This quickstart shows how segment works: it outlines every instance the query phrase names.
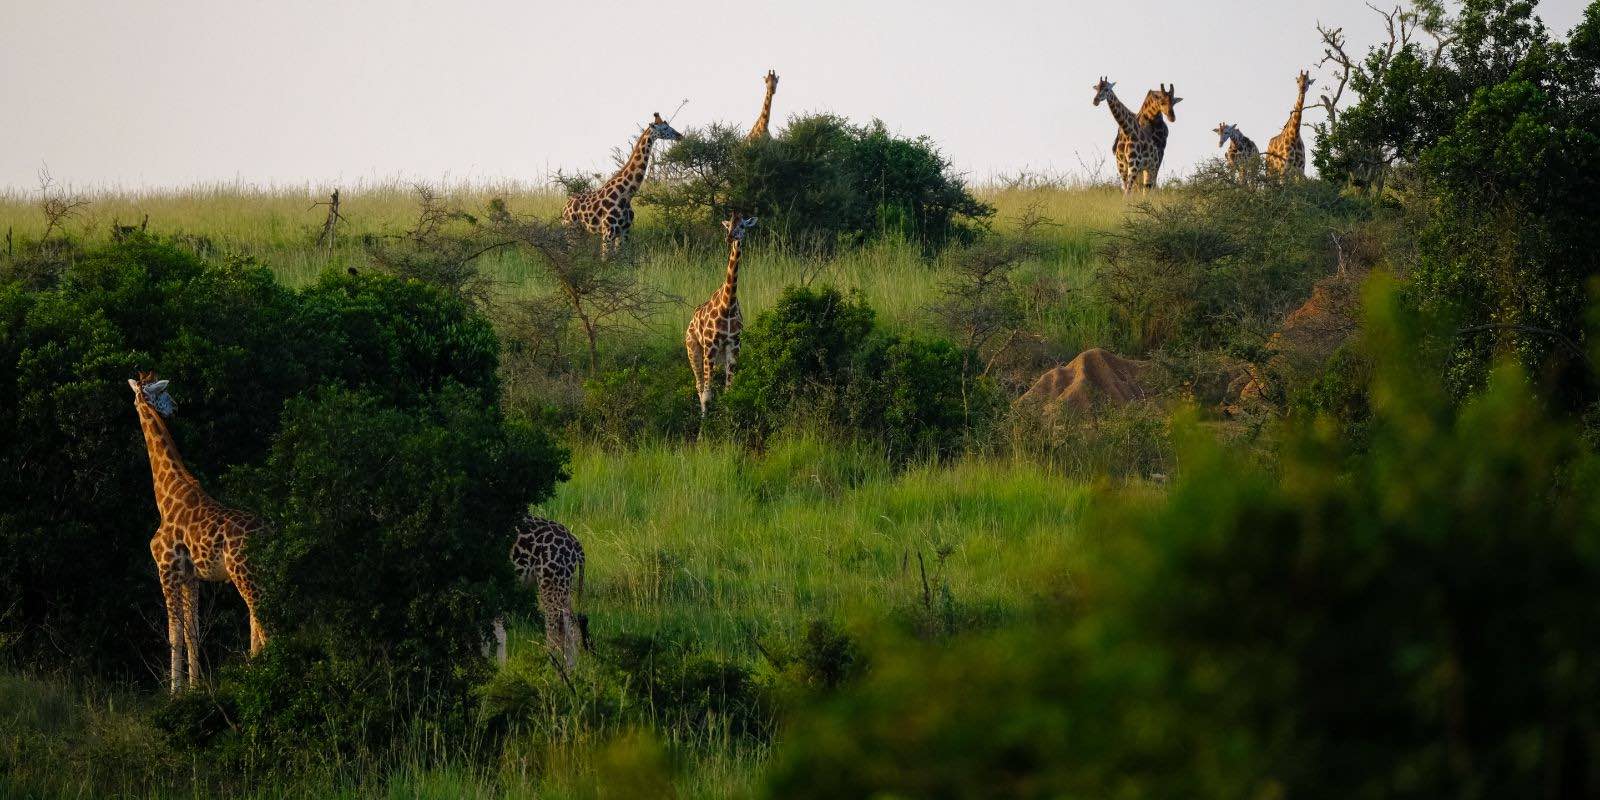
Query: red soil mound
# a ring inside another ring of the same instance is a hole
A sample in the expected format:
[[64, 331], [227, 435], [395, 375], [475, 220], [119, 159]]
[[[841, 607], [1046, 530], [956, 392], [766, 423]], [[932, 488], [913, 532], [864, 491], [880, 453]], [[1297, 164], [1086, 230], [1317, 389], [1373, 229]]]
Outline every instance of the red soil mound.
[[1081, 411], [1087, 411], [1100, 404], [1122, 405], [1146, 397], [1148, 392], [1141, 382], [1146, 363], [1127, 359], [1100, 348], [1093, 348], [1080, 354], [1070, 362], [1044, 373], [1022, 397], [1020, 402], [1033, 402], [1052, 407], [1064, 406]]

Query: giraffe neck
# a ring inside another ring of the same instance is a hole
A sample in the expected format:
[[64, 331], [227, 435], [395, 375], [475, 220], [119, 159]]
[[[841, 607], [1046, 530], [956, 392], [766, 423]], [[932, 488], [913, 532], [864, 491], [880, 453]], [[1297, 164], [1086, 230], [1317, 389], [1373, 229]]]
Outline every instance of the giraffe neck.
[[731, 303], [736, 296], [737, 284], [737, 274], [742, 252], [742, 241], [736, 239], [731, 244], [726, 276], [722, 291], [723, 298], [725, 303]]
[[1156, 92], [1148, 92], [1137, 117], [1136, 123], [1141, 129], [1152, 127], [1161, 121], [1162, 112], [1156, 101]]
[[636, 142], [628, 160], [620, 170], [606, 182], [603, 188], [617, 188], [622, 199], [630, 198], [643, 182], [650, 157], [654, 138], [650, 129], [646, 128]]
[[1106, 102], [1115, 121], [1124, 135], [1131, 137], [1137, 135], [1139, 123], [1138, 119], [1116, 96], [1113, 92], [1109, 92]]
[[769, 124], [772, 104], [775, 91], [769, 86], [766, 93], [761, 111], [749, 134], [750, 138], [763, 137], [768, 135]]
[[139, 403], [138, 411], [151, 467], [155, 498], [163, 521], [170, 518], [181, 508], [197, 506], [199, 501], [207, 499], [196, 478], [188, 471], [179, 454], [165, 421], [147, 403]]
[[1283, 132], [1293, 138], [1298, 138], [1300, 133], [1302, 115], [1304, 106], [1305, 94], [1305, 88], [1301, 88], [1298, 94], [1296, 103], [1284, 128]]

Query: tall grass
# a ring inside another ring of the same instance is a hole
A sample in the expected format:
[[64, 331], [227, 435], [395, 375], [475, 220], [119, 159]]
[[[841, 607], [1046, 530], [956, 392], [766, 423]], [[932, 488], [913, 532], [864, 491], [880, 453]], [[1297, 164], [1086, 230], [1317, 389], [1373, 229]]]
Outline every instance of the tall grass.
[[[147, 215], [152, 233], [187, 236], [216, 254], [249, 256], [270, 267], [287, 286], [305, 285], [327, 268], [370, 268], [365, 241], [407, 230], [418, 209], [414, 186], [393, 182], [349, 187], [341, 192], [343, 223], [333, 252], [316, 243], [327, 210], [314, 204], [326, 199], [331, 187], [311, 185], [262, 187], [228, 184], [150, 191], [107, 190], [85, 194], [90, 203], [65, 224], [68, 233], [90, 243], [108, 239], [113, 223], [138, 225]], [[746, 252], [741, 274], [740, 298], [747, 315], [768, 309], [785, 287], [799, 283], [829, 283], [860, 292], [892, 328], [913, 329], [927, 324], [926, 308], [938, 298], [940, 273], [916, 245], [890, 240], [824, 257], [760, 237]], [[1070, 351], [1106, 343], [1109, 329], [1104, 312], [1080, 300], [1096, 263], [1096, 235], [1113, 228], [1123, 215], [1126, 201], [1114, 188], [1044, 188], [980, 189], [977, 195], [997, 208], [994, 229], [1009, 232], [1026, 211], [1035, 210], [1055, 223], [1042, 229], [1049, 245], [1046, 255], [1022, 271], [1061, 279], [1072, 300], [1064, 306], [1037, 309], [1039, 326], [1059, 347]], [[644, 281], [681, 300], [645, 322], [649, 335], [678, 336], [691, 310], [721, 284], [726, 253], [674, 246], [650, 235], [655, 223], [654, 208], [640, 205], [635, 237], [652, 245], [636, 249]], [[553, 191], [524, 183], [448, 185], [439, 190], [446, 205], [478, 213], [494, 198], [504, 198], [515, 213], [554, 218], [565, 199]], [[549, 288], [541, 270], [524, 252], [504, 251], [484, 257], [479, 264], [501, 301], [512, 302], [542, 294]], [[0, 226], [20, 241], [39, 237], [45, 228], [36, 193], [14, 190], [0, 194]]]

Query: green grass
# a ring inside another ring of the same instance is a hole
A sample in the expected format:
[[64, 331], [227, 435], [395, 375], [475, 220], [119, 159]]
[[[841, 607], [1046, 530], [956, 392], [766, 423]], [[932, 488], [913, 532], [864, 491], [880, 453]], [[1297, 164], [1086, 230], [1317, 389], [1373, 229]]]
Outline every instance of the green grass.
[[[587, 587], [579, 602], [598, 640], [627, 634], [668, 637], [708, 656], [766, 668], [757, 643], [793, 640], [818, 619], [859, 631], [886, 624], [955, 631], [1004, 623], [1060, 589], [1050, 568], [1071, 551], [1090, 490], [1026, 459], [968, 457], [896, 470], [870, 450], [803, 436], [776, 441], [760, 454], [725, 444], [656, 443], [621, 452], [577, 443], [570, 480], [539, 512], [567, 523], [583, 541], [588, 555]], [[144, 795], [167, 797], [213, 796], [206, 765], [164, 744], [144, 716], [158, 697], [0, 674], [0, 796], [64, 798]], [[216, 253], [255, 257], [291, 286], [303, 285], [329, 266], [368, 266], [362, 237], [397, 233], [409, 226], [418, 206], [409, 186], [347, 187], [341, 243], [332, 255], [313, 245], [322, 217], [321, 188], [213, 186], [169, 192], [95, 194], [66, 230], [89, 243], [108, 238], [112, 221], [137, 224], [147, 213], [154, 233], [204, 238]], [[256, 784], [224, 776], [216, 794], [241, 797], [531, 798], [592, 796], [596, 780], [653, 751], [607, 744], [626, 731], [556, 719], [557, 736], [512, 739], [488, 758], [464, 756], [465, 743], [439, 741], [424, 729], [399, 762], [336, 769], [325, 774]], [[1096, 236], [1117, 226], [1126, 203], [1114, 189], [1015, 189], [980, 193], [998, 209], [993, 226], [1008, 232], [1030, 208], [1048, 217], [1047, 252], [1021, 272], [1058, 286], [1061, 298], [1029, 309], [1031, 325], [1065, 353], [1106, 342], [1109, 328], [1104, 312], [1082, 298], [1096, 268]], [[940, 265], [904, 242], [883, 241], [820, 261], [759, 240], [746, 255], [739, 287], [749, 316], [770, 307], [784, 287], [808, 281], [860, 290], [889, 327], [925, 331], [942, 276]], [[667, 726], [652, 731], [671, 758], [673, 784], [683, 797], [746, 797], [758, 781], [769, 745]], [[652, 210], [640, 215], [639, 269], [645, 282], [683, 300], [653, 317], [640, 335], [677, 343], [689, 311], [721, 281], [726, 255], [670, 247], [651, 237]], [[515, 212], [554, 217], [563, 198], [521, 185], [449, 188], [448, 202], [474, 210], [503, 195]], [[484, 259], [479, 267], [496, 282], [497, 306], [544, 290], [538, 266], [509, 251]], [[40, 236], [44, 222], [32, 196], [0, 194], [0, 228], [23, 240]], [[525, 615], [511, 624], [512, 670], [542, 661], [542, 634]]]
[[[1022, 462], [969, 459], [896, 471], [872, 453], [807, 437], [778, 442], [761, 456], [726, 445], [656, 444], [623, 453], [583, 447], [574, 452], [573, 477], [540, 512], [568, 523], [585, 544], [588, 560], [586, 591], [579, 601], [597, 641], [627, 634], [665, 635], [701, 653], [762, 666], [755, 642], [794, 639], [813, 619], [860, 627], [929, 614], [926, 595], [948, 596], [949, 624], [962, 628], [998, 624], [1058, 590], [1046, 568], [1071, 550], [1090, 490]], [[92, 797], [155, 790], [158, 796], [189, 797], [183, 774], [185, 755], [167, 749], [141, 714], [156, 698], [68, 688], [56, 682], [0, 674], [0, 791], [44, 797]], [[451, 756], [462, 743], [436, 741], [422, 730], [406, 756], [375, 783], [338, 773], [248, 788], [226, 782], [228, 797], [584, 797], [607, 757], [606, 741], [622, 732], [562, 721], [562, 733], [543, 740], [512, 739], [498, 755], [470, 766]], [[701, 732], [664, 728], [655, 732], [676, 759], [675, 786], [686, 798], [747, 796], [759, 776], [767, 746]], [[510, 625], [512, 668], [543, 663], [542, 632], [525, 616]]]
[[[90, 203], [64, 225], [68, 233], [89, 242], [108, 239], [112, 223], [137, 224], [148, 214], [150, 230], [158, 234], [203, 237], [220, 253], [251, 256], [270, 267], [287, 286], [302, 286], [331, 266], [369, 268], [363, 238], [400, 233], [413, 223], [418, 205], [413, 188], [399, 183], [344, 189], [339, 243], [333, 253], [314, 245], [326, 210], [312, 205], [326, 197], [322, 189], [308, 186], [266, 188], [226, 185], [148, 192], [106, 192], [86, 195]], [[979, 190], [980, 198], [996, 206], [995, 230], [1012, 231], [1023, 214], [1033, 208], [1053, 222], [1044, 229], [1049, 252], [1021, 268], [1021, 273], [1056, 280], [1070, 302], [1031, 309], [1033, 325], [1067, 353], [1108, 342], [1109, 326], [1103, 310], [1081, 300], [1096, 265], [1096, 236], [1117, 226], [1127, 203], [1117, 189], [1036, 189]], [[888, 325], [905, 330], [927, 326], [927, 308], [939, 297], [940, 271], [912, 244], [887, 240], [822, 260], [758, 238], [747, 251], [741, 270], [740, 299], [746, 313], [753, 316], [771, 305], [785, 287], [809, 281], [860, 290]], [[647, 320], [645, 335], [678, 340], [691, 311], [721, 284], [727, 255], [653, 244], [637, 249], [643, 281], [679, 300]], [[447, 205], [481, 212], [493, 197], [504, 197], [514, 213], [558, 217], [564, 197], [547, 190], [510, 184], [448, 187], [440, 191]], [[510, 303], [542, 294], [548, 287], [537, 264], [520, 252], [503, 252], [482, 258], [480, 268], [493, 282], [498, 300]], [[21, 241], [40, 237], [45, 224], [36, 193], [0, 193], [0, 226]], [[636, 239], [649, 241], [655, 221], [654, 208], [640, 205]]]

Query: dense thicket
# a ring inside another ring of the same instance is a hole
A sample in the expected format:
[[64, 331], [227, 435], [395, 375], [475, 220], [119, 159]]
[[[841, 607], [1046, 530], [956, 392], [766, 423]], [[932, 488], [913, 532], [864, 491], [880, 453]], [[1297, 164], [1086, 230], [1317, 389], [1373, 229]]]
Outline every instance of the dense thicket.
[[1375, 48], [1351, 79], [1360, 99], [1341, 113], [1317, 144], [1317, 161], [1325, 176], [1371, 182], [1369, 161], [1395, 165], [1403, 180], [1401, 198], [1421, 234], [1412, 295], [1417, 303], [1452, 315], [1456, 321], [1456, 349], [1447, 371], [1458, 392], [1481, 386], [1496, 355], [1512, 353], [1530, 370], [1558, 381], [1558, 394], [1569, 406], [1593, 402], [1598, 390], [1579, 353], [1584, 337], [1589, 283], [1600, 271], [1600, 116], [1600, 3], [1591, 3], [1565, 43], [1550, 37], [1530, 0], [1468, 0], [1448, 26], [1448, 43], [1435, 58], [1416, 40], [1388, 55], [1387, 48]]

